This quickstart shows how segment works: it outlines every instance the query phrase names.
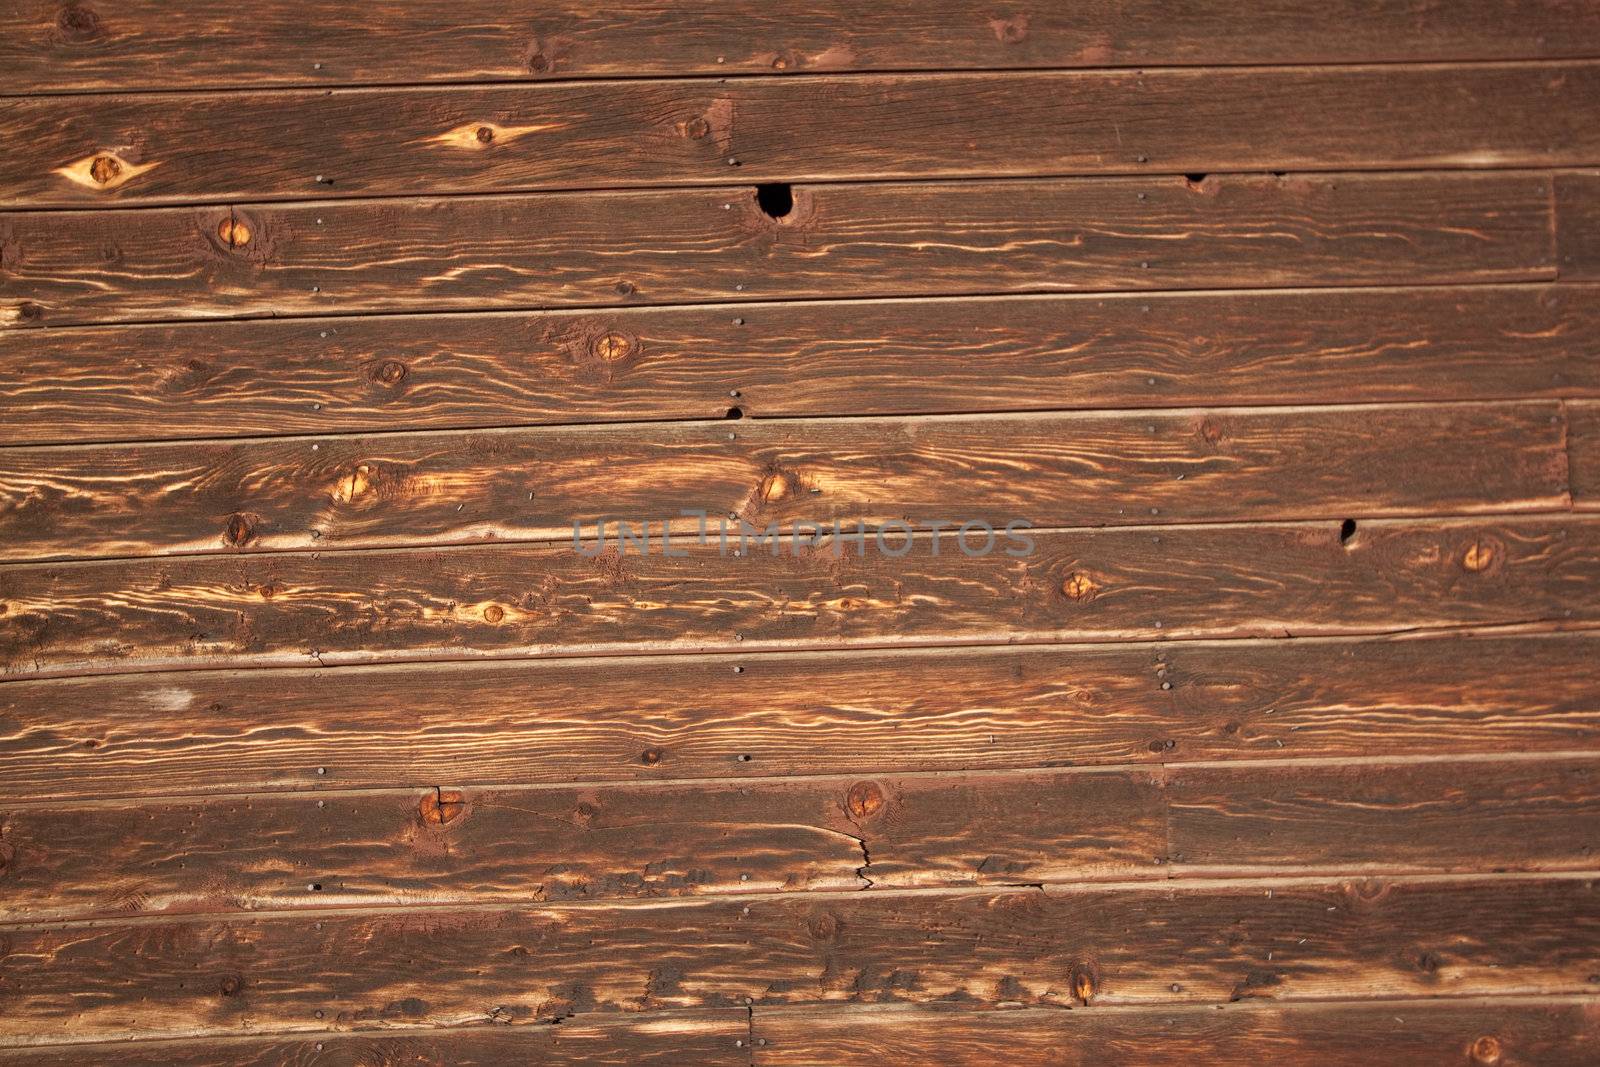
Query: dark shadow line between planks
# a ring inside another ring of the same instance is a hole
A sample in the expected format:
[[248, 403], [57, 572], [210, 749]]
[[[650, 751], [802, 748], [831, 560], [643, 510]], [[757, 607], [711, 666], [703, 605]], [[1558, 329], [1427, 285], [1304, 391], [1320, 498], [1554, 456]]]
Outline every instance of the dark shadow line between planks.
[[923, 80], [980, 78], [1015, 79], [1021, 76], [1047, 76], [1177, 72], [1200, 73], [1211, 70], [1222, 72], [1322, 71], [1354, 72], [1402, 67], [1424, 71], [1498, 68], [1519, 69], [1600, 62], [1600, 55], [1564, 55], [1509, 58], [1369, 59], [1343, 61], [1252, 63], [1136, 63], [1084, 66], [881, 67], [848, 69], [800, 69], [777, 72], [746, 70], [629, 75], [613, 73], [591, 76], [541, 77], [535, 76], [393, 82], [343, 82], [330, 80], [249, 85], [223, 84], [176, 87], [17, 91], [0, 91], [0, 100], [38, 100], [112, 96], [154, 98], [312, 93], [321, 90], [355, 93], [396, 92], [426, 92], [445, 89], [564, 87], [589, 89], [609, 83], [629, 86], [675, 82], [692, 83], [771, 82], [781, 80], [812, 81], [824, 79], [864, 80], [910, 76]]

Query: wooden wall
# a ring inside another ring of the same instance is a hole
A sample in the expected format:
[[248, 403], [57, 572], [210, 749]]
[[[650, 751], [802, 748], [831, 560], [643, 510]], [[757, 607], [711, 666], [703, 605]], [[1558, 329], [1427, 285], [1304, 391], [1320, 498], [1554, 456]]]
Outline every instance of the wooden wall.
[[[976, 1064], [1594, 1064], [1600, 1047], [1600, 5], [1584, 0], [978, 3], [967, 0], [645, 2], [0, 0], [0, 1063], [24, 1065]], [[572, 521], [677, 519], [688, 509], [787, 532], [806, 522], [910, 526], [902, 555], [784, 542], [777, 551], [573, 552]], [[969, 556], [943, 520], [1031, 521], [1032, 554]]]

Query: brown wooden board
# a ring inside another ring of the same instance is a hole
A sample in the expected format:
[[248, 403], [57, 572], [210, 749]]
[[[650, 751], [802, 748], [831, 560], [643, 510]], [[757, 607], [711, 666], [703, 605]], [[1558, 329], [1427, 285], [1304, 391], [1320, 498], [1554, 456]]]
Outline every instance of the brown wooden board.
[[1002, 1012], [943, 1011], [881, 1007], [857, 1009], [762, 1009], [753, 1016], [758, 1063], [766, 1067], [878, 1067], [886, 1063], [939, 1067], [988, 1067], [996, 1063], [1092, 1063], [1106, 1067], [1188, 1067], [1200, 1063], [1261, 1063], [1347, 1067], [1371, 1064], [1376, 1056], [1393, 1067], [1437, 1067], [1441, 1064], [1500, 1065], [1504, 1067], [1590, 1067], [1600, 1038], [1592, 998], [1517, 998], [1466, 1002], [1420, 1001], [1281, 1005], [1252, 1000], [1226, 1006], [1083, 1010], [1036, 1009]]
[[463, 908], [9, 927], [6, 1002], [0, 1034], [12, 1042], [71, 1029], [76, 1040], [481, 1023], [492, 1020], [531, 1024], [577, 1013], [795, 1004], [960, 1001], [968, 1006], [1223, 1002], [1259, 996], [1284, 1001], [1349, 997], [1588, 993], [1600, 944], [1600, 899], [1589, 876], [1543, 876], [1413, 880], [1129, 883], [1102, 887], [756, 896], [640, 904], [549, 905], [511, 909]]
[[687, 557], [608, 551], [592, 559], [562, 544], [32, 564], [0, 568], [0, 661], [9, 675], [470, 658], [494, 656], [1058, 641], [1349, 634], [1477, 627], [1583, 625], [1600, 620], [1600, 602], [1585, 595], [1600, 567], [1600, 523], [1576, 516], [1416, 522], [1372, 520], [1341, 544], [1342, 524], [1225, 525], [1032, 533], [1032, 556], [1007, 556], [1000, 536], [989, 555], [966, 555], [956, 535], [884, 538], [892, 554], [840, 540], [796, 552], [786, 543], [676, 546]]
[[1600, 130], [1587, 117], [1600, 107], [1600, 62], [1473, 66], [1172, 70], [770, 78], [467, 88], [322, 90], [0, 99], [0, 137], [11, 149], [0, 158], [0, 208], [495, 192], [752, 181], [783, 182], [1160, 172], [1578, 166], [1600, 164]]
[[213, 0], [191, 0], [179, 9], [159, 0], [118, 0], [116, 4], [20, 0], [0, 9], [0, 68], [8, 71], [5, 93], [283, 85], [315, 85], [678, 75], [776, 74], [812, 71], [1082, 67], [1190, 64], [1475, 60], [1594, 56], [1600, 53], [1600, 20], [1590, 5], [1572, 0], [1461, 0], [1443, 7], [1417, 0], [1378, 6], [1347, 0], [1311, 8], [1289, 5], [1252, 9], [1245, 18], [1229, 3], [1172, 4], [1100, 0], [1006, 12], [975, 0], [887, 0], [864, 6], [836, 0], [799, 9], [777, 9], [758, 0], [704, 0], [691, 15], [648, 3], [614, 3], [598, 8], [567, 0], [512, 14], [504, 4], [481, 0], [379, 0], [315, 13], [285, 0], [256, 0], [243, 22], [236, 6]]
[[[690, 1012], [662, 1012], [643, 1017], [585, 1015], [548, 1026], [505, 1026], [502, 1020], [480, 1020], [475, 1025], [437, 1029], [395, 1027], [383, 1033], [314, 1032], [295, 1035], [231, 1037], [213, 1035], [202, 1039], [54, 1045], [0, 1050], [0, 1063], [20, 1067], [100, 1067], [111, 1062], [122, 1067], [400, 1067], [507, 1067], [512, 1064], [545, 1067], [677, 1067], [688, 1064], [716, 1067], [747, 1067], [750, 1063], [749, 1012], [743, 1008]], [[53, 1041], [72, 1036], [69, 1031], [48, 1035]]]
[[1166, 807], [1153, 771], [1112, 771], [783, 780], [541, 789], [443, 789], [150, 801], [138, 804], [16, 809], [0, 813], [6, 861], [0, 885], [0, 921], [27, 922], [151, 913], [673, 897], [748, 892], [800, 892], [1165, 877]]
[[762, 212], [751, 187], [366, 201], [114, 211], [18, 212], [0, 216], [0, 327], [344, 312], [556, 307], [767, 299], [1038, 292], [1079, 290], [1321, 286], [1549, 280], [1555, 273], [1550, 176], [1510, 172], [1211, 177], [1196, 186], [1183, 177], [798, 186], [790, 215], [775, 221]]
[[1590, 172], [1566, 173], [1557, 176], [1555, 187], [1557, 218], [1557, 241], [1560, 277], [1573, 280], [1600, 280], [1600, 172]]
[[253, 795], [15, 808], [0, 815], [4, 878], [0, 882], [0, 922], [39, 922], [149, 914], [697, 896], [746, 892], [814, 892], [935, 886], [1044, 884], [1316, 869], [1330, 873], [1593, 869], [1600, 836], [1600, 761], [1592, 759], [1346, 763], [1279, 762], [1161, 769], [786, 779], [548, 788], [455, 788]]
[[1568, 751], [1594, 748], [1600, 731], [1600, 636], [1562, 635], [1358, 641], [1306, 639], [1095, 647], [909, 650], [889, 653], [682, 657], [166, 674], [5, 682], [0, 688], [0, 785], [9, 797], [30, 800], [329, 788], [750, 778], [775, 775], [891, 773], [1201, 760]]
[[424, 428], [481, 428], [521, 424], [772, 416], [895, 415], [1026, 410], [1366, 401], [1441, 401], [1600, 395], [1600, 289], [1586, 284], [1356, 290], [1258, 291], [829, 302], [466, 315], [356, 317], [0, 332], [1, 445]]
[[1593, 869], [1600, 854], [1600, 761], [1588, 759], [1396, 763], [1297, 764], [1280, 768], [1187, 767], [1171, 769], [1166, 778], [1171, 834], [1171, 860], [1187, 873], [1252, 873], [1293, 868], [1471, 871], [1486, 870]]
[[1575, 507], [1587, 510], [1600, 509], [1600, 404], [1586, 403], [1573, 403], [1565, 406], [1569, 422], [1569, 461], [1571, 490]]
[[922, 530], [984, 521], [997, 532], [1016, 522], [1048, 527], [1550, 510], [1568, 506], [1566, 429], [1558, 402], [1374, 407], [1370, 406], [817, 421], [727, 422], [616, 427], [9, 449], [0, 452], [0, 560], [168, 555], [198, 552], [335, 549], [528, 540], [574, 542], [575, 526], [613, 517], [637, 531], [669, 522], [688, 538], [713, 518], [764, 530], [848, 523]]

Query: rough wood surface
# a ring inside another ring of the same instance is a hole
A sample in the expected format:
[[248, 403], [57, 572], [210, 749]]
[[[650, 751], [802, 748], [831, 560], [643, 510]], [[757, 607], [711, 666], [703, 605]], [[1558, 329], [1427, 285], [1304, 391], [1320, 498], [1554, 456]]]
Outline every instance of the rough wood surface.
[[302, 438], [0, 450], [0, 560], [152, 556], [205, 552], [393, 547], [497, 541], [574, 541], [574, 527], [611, 516], [637, 531], [669, 522], [688, 540], [713, 520], [784, 530], [842, 522], [903, 531], [984, 522], [997, 532], [1016, 522], [1048, 527], [1506, 512], [1565, 508], [1568, 503], [1564, 411], [1557, 403], [1337, 407], [821, 421], [809, 420]]
[[1600, 760], [1582, 760], [1295, 765], [1282, 770], [1217, 767], [1171, 769], [1164, 782], [1170, 811], [1171, 859], [1188, 873], [1236, 874], [1301, 867], [1343, 871], [1379, 869], [1462, 871], [1593, 868], [1600, 853]]
[[6, 862], [0, 884], [0, 921], [27, 922], [151, 913], [675, 897], [751, 892], [801, 892], [1165, 877], [1166, 808], [1155, 772], [1114, 770], [965, 776], [885, 776], [545, 789], [442, 789], [205, 799], [13, 810], [0, 815]]
[[1599, 1020], [1592, 998], [1519, 998], [1469, 1002], [1342, 1003], [1283, 1005], [1249, 1001], [1218, 1008], [1165, 1007], [1066, 1012], [1058, 1009], [1027, 1009], [1002, 1013], [885, 1008], [767, 1009], [754, 1013], [758, 1064], [768, 1067], [878, 1067], [885, 1063], [947, 1067], [988, 1067], [996, 1063], [1092, 1063], [1106, 1067], [1191, 1067], [1198, 1063], [1264, 1063], [1356, 1067], [1373, 1063], [1375, 1054], [1392, 1067], [1432, 1067], [1455, 1063], [1509, 1067], [1591, 1067]]
[[7, 93], [281, 85], [317, 85], [680, 75], [777, 74], [816, 71], [1081, 67], [1208, 64], [1482, 60], [1595, 56], [1600, 53], [1600, 17], [1582, 0], [1467, 0], [1441, 6], [1418, 0], [1376, 6], [1355, 1], [1260, 6], [1243, 18], [1230, 3], [1082, 2], [1006, 13], [976, 0], [884, 0], [865, 6], [838, 0], [808, 4], [802, 13], [750, 0], [701, 0], [690, 18], [647, 0], [592, 6], [568, 0], [542, 3], [518, 17], [496, 0], [379, 0], [315, 12], [284, 0], [256, 0], [242, 23], [236, 6], [215, 0], [190, 0], [179, 9], [161, 0], [76, 1], [14, 0], [0, 7], [0, 67], [8, 71]]
[[443, 909], [308, 916], [139, 921], [9, 928], [0, 1034], [11, 1041], [70, 1025], [77, 1040], [377, 1028], [389, 1025], [466, 1025], [491, 1021], [530, 1024], [579, 1013], [787, 1004], [962, 1001], [968, 1006], [1210, 1002], [1264, 996], [1278, 1001], [1363, 997], [1580, 993], [1590, 991], [1600, 939], [1600, 909], [1592, 877], [1550, 876], [1411, 880], [1128, 883], [1101, 887], [754, 896], [637, 904], [548, 905], [514, 909]]
[[1586, 403], [1574, 403], [1565, 406], [1569, 421], [1569, 466], [1571, 491], [1575, 507], [1587, 510], [1600, 509], [1600, 404]]
[[392, 1067], [507, 1067], [514, 1064], [542, 1067], [681, 1067], [686, 1064], [714, 1067], [750, 1067], [749, 1012], [743, 1008], [688, 1012], [659, 1012], [646, 1017], [596, 1016], [563, 1019], [559, 1025], [509, 1027], [495, 1023], [445, 1029], [395, 1028], [390, 1032], [353, 1034], [328, 1031], [265, 1037], [210, 1036], [205, 1039], [77, 1044], [0, 1050], [0, 1064], [22, 1067], [100, 1067], [111, 1062], [123, 1067]]
[[1283, 764], [1121, 770], [789, 779], [547, 788], [441, 788], [24, 807], [0, 814], [0, 921], [39, 922], [124, 916], [370, 906], [513, 904], [580, 899], [653, 898], [760, 892], [848, 891], [941, 886], [1045, 884], [1308, 870], [1386, 872], [1592, 870], [1600, 841], [1600, 759]]
[[662, 419], [985, 412], [1020, 410], [1374, 401], [1441, 401], [1600, 395], [1600, 287], [1581, 285], [1127, 294], [827, 302], [467, 315], [356, 317], [0, 332], [1, 445], [29, 444]]
[[778, 221], [763, 214], [750, 187], [102, 211], [18, 212], [0, 215], [0, 326], [31, 327], [83, 323], [356, 312], [588, 306], [766, 299], [1041, 292], [1093, 289], [1189, 289], [1551, 280], [1555, 274], [1550, 176], [1509, 172], [1343, 175], [1213, 175], [1197, 185], [1183, 177], [849, 184], [795, 187], [792, 213]]
[[1600, 171], [1559, 174], [1555, 180], [1555, 195], [1557, 215], [1557, 241], [1560, 277], [1573, 280], [1600, 280]]
[[769, 78], [465, 88], [320, 90], [0, 100], [0, 136], [12, 149], [0, 158], [0, 205], [8, 208], [466, 193], [759, 181], [779, 182], [1094, 174], [1591, 165], [1600, 163], [1600, 130], [1587, 117], [1600, 106], [1600, 62], [1471, 66], [1172, 70]]
[[1600, 734], [1600, 636], [1578, 633], [1529, 637], [1343, 641], [1177, 642], [1152, 646], [986, 649], [434, 665], [306, 670], [226, 671], [9, 682], [0, 686], [0, 782], [7, 796], [37, 799], [329, 788], [746, 778], [773, 775], [854, 774], [1232, 759], [1362, 757], [1457, 752], [1554, 752], [1593, 749]]

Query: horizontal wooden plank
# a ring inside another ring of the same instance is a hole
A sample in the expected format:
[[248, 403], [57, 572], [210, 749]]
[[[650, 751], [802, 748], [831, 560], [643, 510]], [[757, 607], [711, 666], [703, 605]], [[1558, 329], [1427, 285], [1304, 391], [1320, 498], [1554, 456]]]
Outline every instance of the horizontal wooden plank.
[[1165, 784], [1170, 813], [1171, 860], [1187, 873], [1225, 873], [1294, 868], [1468, 871], [1591, 868], [1600, 852], [1600, 762], [1590, 758], [1548, 761], [1302, 764], [1287, 768], [1186, 767], [1169, 770]]
[[663, 1012], [641, 1017], [583, 1015], [566, 1017], [554, 1026], [504, 1026], [504, 1019], [477, 1020], [484, 1025], [431, 1029], [395, 1027], [384, 1033], [314, 1032], [300, 1035], [229, 1037], [214, 1035], [195, 1042], [182, 1040], [48, 1045], [29, 1048], [0, 1048], [0, 1064], [22, 1067], [94, 1067], [113, 1062], [124, 1067], [354, 1067], [447, 1064], [451, 1067], [505, 1067], [510, 1064], [544, 1067], [674, 1067], [688, 1063], [713, 1067], [749, 1067], [749, 1012], [741, 1008], [685, 1012]]
[[1171, 70], [768, 78], [461, 88], [327, 90], [0, 99], [0, 135], [13, 149], [0, 159], [1, 208], [495, 192], [748, 181], [782, 182], [1122, 173], [1584, 165], [1600, 164], [1600, 133], [1586, 117], [1600, 106], [1600, 62], [1499, 65]]
[[539, 655], [1018, 642], [1346, 634], [1492, 626], [1587, 624], [1600, 619], [1600, 604], [1588, 595], [1600, 566], [1600, 521], [1559, 515], [1544, 518], [1365, 523], [1343, 544], [1340, 524], [1127, 528], [1027, 534], [1033, 554], [1014, 558], [997, 545], [988, 555], [966, 554], [955, 534], [886, 539], [890, 554], [839, 541], [816, 548], [764, 545], [678, 547], [686, 557], [608, 553], [589, 559], [567, 545], [503, 545], [442, 550], [157, 558], [97, 563], [15, 565], [0, 570], [0, 661], [9, 675]]
[[1591, 870], [1600, 844], [1600, 758], [1545, 760], [1213, 765], [1126, 770], [786, 779], [547, 788], [456, 788], [253, 795], [13, 808], [5, 817], [0, 921], [25, 923], [127, 916], [380, 906], [520, 904], [535, 902], [982, 885], [1045, 884], [1266, 872], [1384, 873]]
[[113, 6], [28, 0], [0, 8], [0, 66], [9, 71], [7, 93], [284, 85], [320, 85], [818, 71], [1128, 66], [1174, 64], [1432, 61], [1594, 56], [1600, 53], [1600, 20], [1589, 5], [1562, 0], [1460, 0], [1444, 8], [1418, 0], [1375, 7], [1352, 0], [1311, 6], [1279, 5], [1243, 14], [1229, 4], [1092, 1], [1007, 14], [975, 0], [886, 0], [864, 7], [837, 0], [782, 12], [755, 0], [702, 0], [691, 19], [674, 19], [655, 4], [611, 4], [600, 10], [571, 0], [543, 3], [526, 18], [508, 18], [504, 5], [485, 0], [381, 0], [306, 17], [301, 9], [282, 0], [252, 3], [249, 20], [220, 0], [192, 0], [178, 10], [159, 0], [121, 0]]
[[387, 547], [496, 541], [565, 541], [609, 515], [640, 529], [671, 522], [686, 539], [697, 536], [706, 515], [758, 530], [848, 524], [926, 529], [983, 521], [999, 532], [1017, 521], [1036, 527], [1548, 510], [1568, 505], [1564, 418], [1557, 402], [1257, 409], [833, 421], [718, 422], [564, 430], [545, 429], [0, 450], [0, 561], [220, 552]]
[[1569, 461], [1571, 490], [1575, 507], [1588, 510], [1600, 509], [1600, 404], [1584, 403], [1573, 403], [1566, 406], [1569, 429]]
[[1592, 1000], [1521, 998], [1467, 1003], [1432, 1001], [1282, 1005], [1251, 1001], [1227, 1006], [1106, 1009], [1091, 1012], [1031, 1009], [1001, 1013], [877, 1007], [865, 1009], [836, 1008], [766, 1009], [754, 1014], [758, 1061], [764, 1067], [877, 1067], [883, 1063], [983, 1067], [997, 1063], [1094, 1063], [1103, 1067], [1183, 1067], [1210, 1062], [1267, 1062], [1294, 1067], [1355, 1067], [1372, 1062], [1375, 1048], [1392, 1067], [1430, 1067], [1450, 1063], [1585, 1067], [1593, 1063], [1600, 1041]]
[[[768, 218], [749, 187], [108, 211], [13, 213], [0, 217], [0, 326], [355, 312], [586, 306], [740, 300], [1134, 289], [1319, 286], [1548, 280], [1555, 274], [1550, 176], [1541, 174], [1488, 172], [1301, 176], [1227, 175], [1193, 185], [1185, 177], [801, 186], [785, 219]], [[627, 357], [625, 346], [607, 346], [613, 360]]]
[[1600, 171], [1558, 174], [1555, 185], [1557, 220], [1557, 239], [1560, 277], [1573, 280], [1600, 280]]
[[204, 799], [12, 810], [4, 816], [5, 878], [0, 880], [0, 921], [31, 922], [151, 913], [218, 912], [383, 905], [520, 903], [580, 899], [680, 897], [748, 892], [797, 892], [1165, 877], [1166, 815], [1159, 782], [1151, 771], [1089, 772], [781, 780], [546, 789], [444, 789]]
[[2, 445], [636, 420], [779, 416], [894, 415], [1052, 409], [1303, 403], [1313, 401], [1441, 401], [1600, 395], [1600, 364], [1588, 356], [1600, 343], [1600, 287], [1563, 285], [891, 300], [437, 316], [356, 317], [0, 332]]
[[1213, 1003], [1258, 996], [1284, 1001], [1341, 997], [1583, 993], [1590, 990], [1600, 938], [1592, 879], [1550, 876], [1485, 879], [1148, 883], [1100, 887], [768, 896], [637, 905], [551, 905], [507, 910], [453, 909], [289, 917], [175, 920], [9, 928], [7, 1012], [0, 1014], [0, 1038], [17, 1043], [70, 1029], [78, 1040], [383, 1027], [387, 1024], [464, 1025], [491, 1017], [527, 1024], [589, 1009], [605, 1012], [828, 1002], [1023, 1004]]
[[1594, 748], [1600, 736], [1600, 635], [1575, 633], [1527, 637], [1364, 641], [1179, 642], [1156, 646], [926, 650], [879, 653], [653, 658], [168, 674], [5, 682], [0, 693], [0, 784], [9, 796], [39, 799], [332, 788], [742, 778], [776, 775], [882, 775], [896, 772], [1289, 757], [1329, 758], [1457, 752], [1554, 752]]

